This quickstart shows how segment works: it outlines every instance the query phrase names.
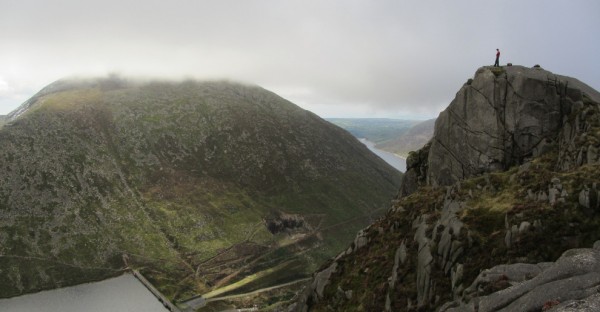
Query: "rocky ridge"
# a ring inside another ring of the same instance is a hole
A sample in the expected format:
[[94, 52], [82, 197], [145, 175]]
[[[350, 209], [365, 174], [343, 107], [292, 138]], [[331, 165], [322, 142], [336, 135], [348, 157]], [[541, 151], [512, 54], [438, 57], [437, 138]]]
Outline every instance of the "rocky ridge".
[[[386, 215], [358, 233], [353, 244], [323, 267], [290, 311], [503, 311], [527, 302], [527, 311], [539, 311], [543, 309], [569, 309], [578, 304], [592, 307], [597, 304], [596, 288], [600, 265], [596, 249], [587, 249], [600, 239], [600, 214], [598, 176], [600, 172], [600, 160], [596, 152], [600, 145], [600, 94], [576, 79], [553, 74], [540, 68], [512, 67], [497, 68], [483, 67], [461, 89], [452, 103], [437, 119], [433, 140], [422, 149], [411, 154], [407, 160], [407, 169], [398, 198]], [[554, 292], [544, 291], [545, 287], [558, 287]], [[584, 302], [575, 301], [587, 297]]]
[[[532, 69], [519, 66], [509, 66], [496, 70], [484, 67], [477, 71], [474, 78], [468, 80], [458, 92], [448, 108], [441, 113], [436, 122], [434, 136], [428, 148], [429, 152], [425, 158], [418, 155], [411, 157], [411, 164], [406, 170], [415, 169], [403, 183], [402, 195], [410, 194], [421, 181], [433, 186], [447, 186], [461, 180], [487, 172], [502, 171], [538, 156], [545, 152], [551, 144], [561, 144], [558, 165], [563, 170], [580, 164], [584, 159], [587, 163], [587, 149], [592, 150], [590, 160], [597, 156], [597, 149], [588, 145], [578, 145], [575, 151], [575, 137], [580, 130], [584, 130], [582, 122], [590, 108], [585, 108], [585, 101], [600, 102], [600, 93], [574, 78], [557, 75], [537, 67]], [[574, 119], [570, 119], [572, 111], [581, 111], [579, 116], [573, 115]]]

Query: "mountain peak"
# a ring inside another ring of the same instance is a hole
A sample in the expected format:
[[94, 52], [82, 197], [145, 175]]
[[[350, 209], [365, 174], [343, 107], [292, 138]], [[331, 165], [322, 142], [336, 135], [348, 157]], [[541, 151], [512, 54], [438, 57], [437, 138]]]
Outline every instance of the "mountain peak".
[[600, 93], [577, 79], [554, 74], [539, 67], [528, 68], [520, 66], [491, 67], [487, 66], [477, 69], [474, 78], [468, 80], [457, 93], [455, 98], [437, 119], [433, 137], [425, 155], [425, 150], [408, 157], [407, 173], [401, 191], [403, 195], [411, 194], [419, 185], [450, 185], [460, 180], [486, 172], [503, 170], [537, 156], [544, 152], [547, 146], [557, 142], [559, 132], [565, 127], [565, 118], [573, 111], [583, 106], [584, 101], [600, 102]]

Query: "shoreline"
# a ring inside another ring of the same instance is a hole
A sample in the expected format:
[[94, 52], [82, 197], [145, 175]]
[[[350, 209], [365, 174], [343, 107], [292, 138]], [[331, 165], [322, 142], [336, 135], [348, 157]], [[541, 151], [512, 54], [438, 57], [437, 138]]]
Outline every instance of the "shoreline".
[[375, 147], [376, 143], [369, 140], [365, 138], [357, 138], [361, 143], [365, 145], [368, 149], [388, 164], [393, 167], [397, 170], [403, 173], [406, 171], [406, 158], [402, 156], [395, 153], [389, 152]]

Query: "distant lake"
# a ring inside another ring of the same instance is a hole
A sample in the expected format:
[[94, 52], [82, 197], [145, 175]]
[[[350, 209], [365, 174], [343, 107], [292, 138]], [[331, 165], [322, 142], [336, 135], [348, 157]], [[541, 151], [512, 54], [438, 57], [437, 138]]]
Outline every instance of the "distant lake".
[[375, 143], [363, 138], [360, 138], [359, 141], [366, 145], [370, 150], [389, 164], [393, 167], [402, 172], [406, 172], [406, 159], [398, 156], [392, 153], [375, 148]]
[[40, 292], [7, 299], [0, 299], [0, 311], [21, 312], [109, 312], [119, 311], [126, 312], [164, 312], [168, 311], [148, 289], [131, 274], [126, 274], [121, 276], [97, 282]]

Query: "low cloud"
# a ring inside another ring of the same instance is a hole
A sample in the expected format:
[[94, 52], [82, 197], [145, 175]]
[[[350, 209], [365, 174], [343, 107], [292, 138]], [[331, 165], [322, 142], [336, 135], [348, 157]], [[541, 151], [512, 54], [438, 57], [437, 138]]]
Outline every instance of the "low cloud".
[[[0, 84], [0, 110], [7, 110], [20, 104], [17, 99], [26, 89], [30, 96], [48, 83], [70, 75], [104, 75], [115, 71], [127, 76], [166, 78], [226, 79], [261, 85], [324, 117], [348, 116], [367, 117], [371, 115], [395, 117], [412, 116], [434, 117], [448, 104], [462, 84], [481, 66], [493, 64], [496, 47], [502, 50], [501, 63], [511, 62], [528, 66], [539, 64], [556, 73], [574, 76], [596, 88], [600, 88], [600, 74], [591, 64], [596, 64], [600, 43], [593, 32], [600, 27], [596, 12], [600, 12], [600, 2], [578, 0], [569, 2], [555, 1], [504, 1], [495, 3], [466, 1], [433, 1], [408, 3], [394, 0], [374, 1], [344, 0], [324, 1], [310, 0], [274, 1], [260, 0], [238, 1], [123, 1], [109, 0], [93, 3], [71, 0], [44, 2], [30, 0], [16, 1], [0, 1], [0, 75], [4, 84]], [[559, 25], [549, 30], [548, 25]]]

